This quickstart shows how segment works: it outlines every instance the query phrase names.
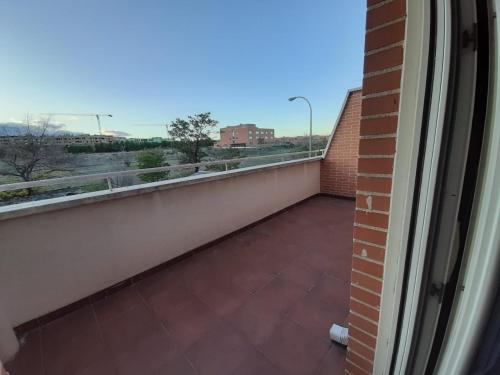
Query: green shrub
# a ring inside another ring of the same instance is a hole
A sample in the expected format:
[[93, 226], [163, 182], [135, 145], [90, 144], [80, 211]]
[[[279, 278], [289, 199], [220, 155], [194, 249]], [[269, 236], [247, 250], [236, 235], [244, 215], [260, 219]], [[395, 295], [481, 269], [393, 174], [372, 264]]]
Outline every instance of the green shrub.
[[[140, 169], [153, 168], [155, 167], [168, 166], [169, 164], [165, 162], [165, 156], [162, 150], [159, 149], [143, 150], [137, 156], [137, 164]], [[139, 176], [142, 181], [148, 182], [152, 182], [159, 181], [164, 179], [168, 176], [168, 172], [156, 172], [152, 173], [146, 173]]]
[[0, 201], [7, 201], [18, 198], [22, 198], [26, 197], [30, 195], [28, 190], [26, 189], [19, 189], [21, 190], [17, 190], [0, 192]]

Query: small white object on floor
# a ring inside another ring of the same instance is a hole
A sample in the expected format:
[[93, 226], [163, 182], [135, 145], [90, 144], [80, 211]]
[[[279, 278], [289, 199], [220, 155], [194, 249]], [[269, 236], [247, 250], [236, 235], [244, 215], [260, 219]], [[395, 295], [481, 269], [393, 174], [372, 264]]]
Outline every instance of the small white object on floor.
[[332, 341], [336, 342], [345, 346], [347, 346], [348, 338], [348, 328], [333, 324], [331, 328], [330, 329], [330, 337]]

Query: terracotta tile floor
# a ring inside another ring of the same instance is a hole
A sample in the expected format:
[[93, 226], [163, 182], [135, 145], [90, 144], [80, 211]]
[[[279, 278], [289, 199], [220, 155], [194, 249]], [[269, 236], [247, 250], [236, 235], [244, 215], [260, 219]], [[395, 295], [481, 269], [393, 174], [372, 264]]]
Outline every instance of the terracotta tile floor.
[[82, 308], [26, 335], [22, 340], [21, 350], [7, 366], [12, 375], [51, 375], [200, 374], [204, 375], [281, 374], [344, 374], [345, 349], [329, 341], [328, 330], [332, 323], [344, 324], [347, 319], [354, 202], [324, 197], [314, 197], [258, 225], [209, 248], [106, 298]]

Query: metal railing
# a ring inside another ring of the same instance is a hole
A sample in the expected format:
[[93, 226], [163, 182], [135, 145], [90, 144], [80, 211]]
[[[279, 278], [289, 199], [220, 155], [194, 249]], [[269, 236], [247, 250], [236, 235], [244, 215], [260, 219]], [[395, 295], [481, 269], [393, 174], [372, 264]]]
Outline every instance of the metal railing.
[[[318, 157], [323, 155], [324, 149], [312, 151], [312, 156], [309, 156], [309, 151], [275, 154], [262, 156], [258, 156], [211, 161], [189, 164], [182, 164], [170, 166], [139, 169], [135, 169], [120, 171], [62, 177], [47, 179], [24, 182], [13, 183], [0, 185], [0, 192], [39, 187], [45, 187], [68, 184], [83, 183], [101, 180], [106, 181], [109, 190], [113, 190], [112, 178], [127, 176], [135, 176], [145, 174], [160, 172], [164, 172], [182, 169], [197, 168], [218, 165], [225, 165], [226, 172], [230, 165], [236, 162], [265, 160], [266, 159], [278, 159], [283, 162], [286, 157], [302, 155], [307, 154], [307, 157], [294, 160], [300, 160]], [[217, 171], [212, 172], [217, 174]]]

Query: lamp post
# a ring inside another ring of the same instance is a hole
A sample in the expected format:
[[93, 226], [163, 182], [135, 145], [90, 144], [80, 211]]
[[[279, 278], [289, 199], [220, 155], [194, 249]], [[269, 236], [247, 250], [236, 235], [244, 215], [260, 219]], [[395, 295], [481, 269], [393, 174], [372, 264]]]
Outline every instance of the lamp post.
[[313, 156], [312, 155], [312, 107], [310, 102], [306, 97], [302, 96], [293, 96], [295, 97], [290, 97], [288, 100], [291, 102], [297, 99], [302, 99], [307, 102], [308, 106], [309, 104], [310, 114], [310, 125], [309, 144], [309, 157]]

